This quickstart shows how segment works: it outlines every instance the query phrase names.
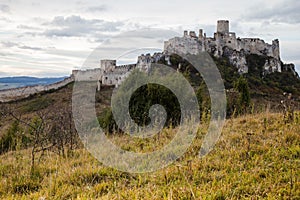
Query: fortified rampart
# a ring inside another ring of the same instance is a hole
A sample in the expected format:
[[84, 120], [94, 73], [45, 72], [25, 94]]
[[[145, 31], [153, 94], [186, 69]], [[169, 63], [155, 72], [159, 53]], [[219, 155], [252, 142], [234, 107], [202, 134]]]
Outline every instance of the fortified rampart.
[[43, 85], [30, 86], [17, 88], [4, 90], [0, 90], [0, 102], [8, 102], [13, 100], [26, 98], [30, 96], [41, 92], [53, 90], [56, 90], [67, 85], [68, 84], [74, 81], [74, 77], [70, 77], [65, 79], [64, 80], [53, 84], [42, 86]]
[[100, 90], [101, 86], [101, 85], [114, 86], [118, 87], [129, 75], [132, 71], [134, 69], [138, 69], [142, 71], [148, 72], [150, 70], [151, 64], [152, 63], [158, 62], [164, 55], [163, 53], [154, 53], [154, 55], [146, 54], [147, 55], [142, 54], [142, 55], [138, 57], [137, 62], [136, 64], [121, 65], [117, 66], [116, 64], [116, 60], [101, 60], [100, 63], [100, 68], [91, 69], [85, 70], [73, 70], [72, 74], [75, 78], [76, 81], [97, 81], [98, 83], [98, 90]]

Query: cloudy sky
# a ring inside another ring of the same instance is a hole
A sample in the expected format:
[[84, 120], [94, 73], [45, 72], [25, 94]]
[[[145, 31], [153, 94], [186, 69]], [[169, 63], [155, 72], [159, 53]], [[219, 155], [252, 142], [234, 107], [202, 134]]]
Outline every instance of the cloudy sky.
[[[258, 0], [246, 1], [235, 0], [229, 1], [220, 1], [178, 0], [168, 1], [154, 0], [150, 1], [136, 0], [125, 1], [121, 0], [53, 0], [49, 1], [31, 0], [0, 0], [0, 77], [7, 76], [28, 75], [42, 77], [64, 76], [70, 74], [73, 69], [82, 68], [86, 59], [96, 47], [100, 46], [106, 53], [101, 52], [99, 59], [110, 58], [115, 58], [135, 48], [152, 48], [161, 49], [163, 45], [163, 40], [181, 33], [184, 29], [196, 31], [200, 28], [204, 28], [208, 36], [212, 36], [216, 28], [216, 21], [220, 19], [227, 19], [231, 22], [230, 26], [231, 30], [241, 37], [260, 37], [270, 44], [273, 39], [279, 38], [281, 47], [281, 57], [284, 62], [294, 62], [300, 72], [300, 0], [283, 0], [263, 1]], [[112, 43], [110, 38], [118, 36], [118, 40]], [[139, 40], [127, 39], [138, 36]], [[124, 34], [128, 37], [120, 37], [117, 35]]]

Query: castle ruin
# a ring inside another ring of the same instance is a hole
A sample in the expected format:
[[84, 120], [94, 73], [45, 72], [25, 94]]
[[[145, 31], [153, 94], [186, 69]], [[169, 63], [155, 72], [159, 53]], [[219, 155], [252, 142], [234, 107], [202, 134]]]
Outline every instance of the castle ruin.
[[[175, 37], [164, 42], [164, 51], [161, 53], [156, 53], [153, 55], [148, 54], [139, 56], [136, 64], [117, 66], [116, 64], [116, 60], [100, 60], [100, 68], [92, 70], [80, 71], [73, 71], [74, 78], [79, 72], [80, 74], [79, 78], [87, 80], [98, 80], [99, 84], [98, 89], [103, 85], [114, 86], [118, 87], [121, 83], [130, 73], [134, 69], [139, 69], [143, 71], [149, 71], [151, 67], [151, 63], [157, 63], [160, 59], [164, 58], [167, 64], [171, 65], [171, 64], [169, 59], [172, 53], [170, 52], [179, 52], [185, 54], [189, 54], [196, 55], [205, 51], [217, 58], [227, 57], [231, 65], [235, 66], [240, 74], [248, 73], [249, 67], [247, 61], [246, 56], [252, 54], [260, 55], [265, 57], [264, 74], [275, 72], [281, 72], [283, 67], [280, 57], [279, 39], [274, 39], [270, 45], [263, 40], [258, 38], [242, 38], [236, 37], [236, 33], [230, 31], [229, 20], [219, 20], [217, 23], [217, 27], [216, 31], [212, 37], [207, 37], [202, 28], [199, 32], [198, 36], [194, 30], [189, 32], [185, 30], [182, 37]], [[294, 67], [289, 68], [296, 74]]]
[[72, 75], [76, 81], [85, 81], [89, 80], [98, 82], [98, 89], [99, 91], [102, 85], [110, 86], [114, 86], [118, 87], [129, 75], [133, 69], [138, 69], [142, 71], [149, 72], [151, 65], [151, 63], [155, 63], [159, 61], [164, 55], [163, 53], [155, 53], [154, 55], [148, 54], [139, 56], [136, 64], [123, 65], [117, 66], [116, 64], [116, 60], [100, 60], [100, 68], [83, 70], [73, 70]]
[[25, 98], [36, 93], [59, 88], [74, 81], [97, 81], [97, 89], [100, 90], [102, 85], [118, 87], [129, 75], [134, 69], [138, 69], [147, 72], [151, 69], [151, 64], [156, 63], [162, 59], [169, 65], [171, 65], [170, 60], [171, 52], [178, 52], [185, 54], [189, 54], [196, 55], [205, 51], [217, 58], [227, 57], [231, 65], [235, 66], [240, 74], [248, 73], [249, 66], [246, 59], [248, 55], [253, 54], [259, 55], [265, 57], [264, 74], [286, 71], [291, 71], [296, 77], [298, 75], [293, 64], [283, 65], [280, 55], [279, 39], [272, 40], [272, 44], [265, 43], [264, 40], [257, 38], [242, 38], [236, 37], [236, 33], [230, 31], [229, 21], [225, 20], [219, 20], [217, 23], [217, 27], [216, 31], [212, 37], [207, 37], [202, 28], [199, 32], [198, 36], [195, 31], [184, 31], [183, 36], [181, 37], [175, 37], [164, 42], [164, 51], [161, 53], [156, 53], [153, 55], [148, 54], [139, 56], [136, 64], [133, 64], [117, 66], [116, 60], [101, 60], [99, 64], [99, 68], [83, 70], [72, 70], [72, 76], [61, 82], [47, 86], [31, 86], [22, 88], [18, 88], [0, 91], [0, 102], [6, 102], [16, 98]]
[[174, 48], [182, 53], [188, 54], [198, 54], [202, 51], [206, 51], [212, 55], [219, 58], [223, 56], [228, 58], [231, 64], [236, 67], [241, 74], [248, 73], [248, 65], [246, 60], [246, 56], [252, 54], [262, 55], [266, 57], [264, 68], [266, 73], [276, 72], [281, 72], [281, 63], [280, 54], [279, 39], [272, 40], [272, 44], [265, 43], [264, 40], [257, 38], [242, 38], [236, 37], [236, 33], [230, 32], [229, 25], [229, 21], [225, 20], [219, 20], [217, 23], [217, 29], [213, 37], [206, 37], [206, 33], [203, 33], [203, 29], [199, 29], [199, 33], [198, 37], [194, 31], [184, 31], [183, 37], [176, 37], [169, 40], [165, 42], [164, 47], [164, 53], [168, 55], [168, 52], [174, 52]]

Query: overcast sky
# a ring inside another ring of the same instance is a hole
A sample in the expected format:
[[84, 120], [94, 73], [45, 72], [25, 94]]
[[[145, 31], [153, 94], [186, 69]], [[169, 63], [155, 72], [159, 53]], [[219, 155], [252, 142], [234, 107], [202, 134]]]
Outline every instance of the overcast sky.
[[[164, 40], [182, 33], [184, 29], [196, 31], [203, 27], [208, 36], [212, 36], [216, 28], [216, 21], [220, 19], [230, 19], [230, 29], [240, 37], [259, 37], [269, 43], [276, 38], [280, 40], [282, 60], [287, 63], [294, 62], [300, 72], [300, 0], [284, 0], [262, 1], [258, 0], [246, 1], [235, 0], [227, 1], [174, 0], [170, 1], [154, 0], [150, 1], [136, 0], [125, 1], [121, 0], [53, 0], [49, 1], [33, 0], [0, 0], [0, 77], [9, 76], [26, 75], [44, 77], [62, 76], [69, 75], [73, 69], [81, 68], [86, 59], [95, 48], [99, 46], [106, 50], [106, 54], [102, 54], [100, 59], [113, 58], [122, 51], [126, 52], [134, 48], [153, 48], [162, 49]], [[111, 45], [109, 38], [128, 31], [133, 31], [125, 36], [139, 34], [140, 42], [123, 38], [122, 42], [118, 41]], [[164, 31], [145, 31], [151, 28], [164, 29]], [[144, 31], [134, 32], [140, 29]]]

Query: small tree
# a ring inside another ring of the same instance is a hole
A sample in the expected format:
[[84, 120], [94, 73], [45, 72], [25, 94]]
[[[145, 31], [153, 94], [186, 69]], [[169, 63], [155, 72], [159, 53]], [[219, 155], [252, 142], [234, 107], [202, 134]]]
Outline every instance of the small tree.
[[246, 109], [249, 108], [251, 101], [249, 89], [248, 82], [242, 75], [235, 83], [234, 86], [235, 88], [239, 93], [237, 109], [239, 113], [244, 113], [248, 110]]
[[56, 145], [52, 143], [51, 144], [49, 134], [51, 129], [51, 125], [46, 122], [47, 117], [48, 117], [46, 113], [40, 112], [30, 121], [32, 122], [28, 123], [24, 123], [29, 127], [28, 133], [29, 131], [29, 138], [30, 136], [32, 146], [31, 151], [31, 172], [33, 173], [35, 168], [35, 164], [36, 154], [40, 152], [42, 152], [43, 156], [44, 152], [54, 147]]
[[[47, 124], [46, 121], [47, 117], [49, 117], [46, 112], [38, 112], [31, 120], [26, 118], [22, 117], [22, 114], [17, 112], [17, 109], [11, 106], [0, 106], [0, 113], [2, 117], [13, 119], [15, 121], [8, 133], [11, 136], [6, 139], [10, 141], [9, 146], [14, 148], [18, 147], [16, 145], [18, 138], [21, 137], [21, 141], [26, 145], [30, 142], [31, 150], [31, 172], [34, 173], [35, 166], [36, 154], [39, 152], [43, 152], [51, 148], [53, 146], [49, 144], [49, 134], [50, 124]], [[22, 123], [27, 129], [27, 135], [20, 134], [21, 130], [19, 126]]]
[[17, 146], [18, 146], [18, 142], [23, 142], [21, 137], [21, 141], [17, 141], [19, 140], [17, 139], [22, 136], [21, 132], [21, 128], [18, 121], [14, 121], [10, 126], [6, 133], [1, 137], [0, 142], [0, 154], [5, 153], [9, 151], [13, 151], [16, 150]]

